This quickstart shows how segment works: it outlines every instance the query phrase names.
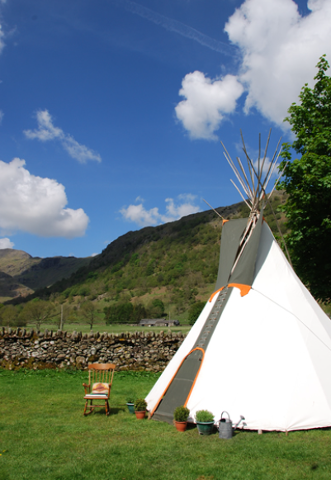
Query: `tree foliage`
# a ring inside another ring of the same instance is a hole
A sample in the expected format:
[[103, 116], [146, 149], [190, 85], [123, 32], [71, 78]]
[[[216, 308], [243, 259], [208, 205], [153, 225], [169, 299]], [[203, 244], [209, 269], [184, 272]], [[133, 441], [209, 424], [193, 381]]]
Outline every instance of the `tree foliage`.
[[20, 326], [25, 326], [27, 322], [23, 319], [19, 318], [19, 313], [17, 309], [12, 305], [8, 305], [6, 306], [2, 306], [2, 308], [0, 308], [0, 324], [4, 326], [9, 326], [13, 327]]
[[27, 303], [20, 314], [20, 318], [23, 323], [28, 323], [35, 324], [37, 329], [50, 318], [54, 316], [54, 305], [50, 302], [45, 301], [43, 300], [35, 299]]
[[91, 301], [88, 300], [83, 303], [82, 304], [79, 313], [85, 320], [88, 325], [90, 325], [90, 329], [92, 330], [94, 324], [97, 318], [98, 309], [97, 308], [96, 304]]
[[192, 305], [189, 309], [189, 313], [188, 320], [190, 325], [193, 325], [198, 318], [203, 309], [205, 305], [205, 302], [199, 301], [198, 301]]
[[288, 116], [283, 120], [289, 122], [296, 137], [293, 143], [284, 145], [283, 161], [280, 166], [280, 170], [284, 168], [287, 160], [291, 160], [290, 147], [302, 156], [288, 163], [284, 172], [284, 179], [277, 188], [284, 189], [289, 195], [287, 202], [280, 208], [286, 215], [290, 232], [287, 236], [287, 242], [291, 252], [291, 257], [295, 270], [314, 296], [326, 302], [330, 301], [331, 285], [331, 256], [330, 249], [331, 225], [331, 79], [326, 73], [330, 66], [323, 55], [317, 64], [318, 72], [315, 78], [316, 82], [314, 88], [309, 87], [306, 83], [299, 94], [300, 104], [293, 103], [288, 111]]
[[120, 302], [110, 306], [104, 308], [105, 318], [106, 324], [124, 323], [137, 324], [139, 323], [141, 319], [146, 318], [146, 309], [142, 304], [138, 303], [133, 304], [128, 301], [124, 302]]

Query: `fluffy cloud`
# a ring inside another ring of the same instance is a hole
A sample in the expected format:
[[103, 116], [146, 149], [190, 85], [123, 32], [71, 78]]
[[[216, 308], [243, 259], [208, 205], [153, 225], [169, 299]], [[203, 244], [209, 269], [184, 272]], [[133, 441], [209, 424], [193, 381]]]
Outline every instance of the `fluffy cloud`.
[[25, 130], [24, 133], [28, 139], [37, 139], [43, 142], [57, 139], [70, 156], [81, 163], [85, 163], [89, 160], [94, 160], [100, 162], [101, 158], [99, 154], [93, 151], [84, 145], [79, 144], [72, 136], [63, 132], [63, 130], [53, 125], [52, 117], [47, 110], [39, 110], [36, 115], [38, 125], [38, 129], [32, 130]]
[[312, 86], [316, 70], [315, 66], [320, 56], [325, 53], [331, 58], [331, 2], [327, 0], [311, 0], [307, 3], [311, 13], [304, 17], [300, 16], [296, 3], [291, 0], [247, 0], [235, 12], [230, 18], [225, 28], [231, 41], [240, 48], [243, 56], [242, 63], [238, 78], [244, 85], [248, 93], [245, 105], [246, 113], [254, 106], [267, 118], [277, 124], [281, 125], [291, 103], [298, 101], [298, 95], [303, 84], [307, 82]]
[[60, 237], [71, 238], [84, 235], [89, 219], [82, 208], [75, 210], [66, 207], [67, 201], [64, 186], [51, 179], [38, 177], [30, 174], [24, 166], [26, 161], [16, 158], [9, 163], [0, 161], [0, 232], [2, 236], [19, 230], [46, 237]]
[[14, 243], [12, 242], [11, 242], [9, 238], [0, 238], [0, 249], [12, 249], [14, 247]]
[[135, 205], [130, 205], [121, 209], [120, 212], [126, 220], [133, 222], [141, 226], [150, 226], [177, 220], [182, 217], [200, 211], [200, 208], [193, 203], [196, 197], [190, 194], [182, 194], [177, 197], [177, 205], [172, 198], [168, 198], [165, 200], [166, 204], [166, 214], [161, 214], [156, 206], [148, 211], [144, 207], [142, 203]]
[[176, 115], [192, 138], [196, 138], [215, 139], [214, 133], [219, 127], [224, 115], [232, 112], [236, 106], [236, 100], [240, 97], [243, 92], [243, 87], [233, 75], [227, 75], [221, 79], [212, 80], [208, 78], [201, 72], [197, 71], [186, 75], [182, 82], [182, 87], [178, 94], [186, 98], [175, 107]]
[[297, 4], [292, 0], [246, 0], [229, 19], [225, 28], [231, 42], [240, 49], [242, 59], [236, 76], [227, 75], [220, 81], [212, 81], [199, 72], [191, 73], [185, 76], [180, 94], [187, 98], [176, 106], [176, 114], [192, 138], [213, 139], [224, 115], [233, 112], [236, 106], [236, 101], [245, 89], [247, 93], [244, 110], [247, 115], [254, 106], [266, 119], [284, 128], [289, 128], [283, 121], [289, 107], [293, 102], [297, 102], [301, 87], [306, 83], [313, 87], [317, 61], [322, 54], [326, 53], [329, 61], [331, 60], [331, 0], [311, 0], [307, 3], [310, 13], [303, 17], [299, 14]]

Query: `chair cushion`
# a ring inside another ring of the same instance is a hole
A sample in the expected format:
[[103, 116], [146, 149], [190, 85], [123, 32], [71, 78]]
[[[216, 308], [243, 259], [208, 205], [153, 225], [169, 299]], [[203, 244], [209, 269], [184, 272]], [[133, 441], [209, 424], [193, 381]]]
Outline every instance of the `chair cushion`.
[[84, 396], [84, 399], [91, 399], [89, 400], [98, 399], [103, 399], [107, 400], [108, 398], [108, 394], [105, 394], [91, 393]]
[[106, 383], [94, 383], [92, 387], [92, 394], [96, 394], [101, 395], [99, 394], [104, 394], [108, 395], [109, 393], [109, 385]]

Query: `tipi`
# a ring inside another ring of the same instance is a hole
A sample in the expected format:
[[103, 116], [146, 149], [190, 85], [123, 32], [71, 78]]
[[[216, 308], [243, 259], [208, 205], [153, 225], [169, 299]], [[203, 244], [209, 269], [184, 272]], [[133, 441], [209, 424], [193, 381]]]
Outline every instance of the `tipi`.
[[287, 431], [331, 426], [331, 322], [296, 275], [263, 218], [263, 205], [267, 200], [265, 189], [277, 160], [276, 151], [263, 182], [262, 178], [267, 150], [255, 169], [244, 146], [250, 172], [247, 176], [238, 158], [241, 176], [225, 149], [225, 155], [232, 166], [249, 200], [251, 212], [249, 219], [237, 219], [223, 223], [219, 268], [215, 290], [181, 346], [146, 398], [152, 418], [172, 423], [174, 409], [180, 405], [186, 405], [190, 410], [189, 421], [194, 422], [196, 410], [207, 409], [215, 415], [215, 420], [220, 419], [222, 411], [228, 411], [233, 421], [245, 416], [245, 428], [253, 430], [270, 430]]

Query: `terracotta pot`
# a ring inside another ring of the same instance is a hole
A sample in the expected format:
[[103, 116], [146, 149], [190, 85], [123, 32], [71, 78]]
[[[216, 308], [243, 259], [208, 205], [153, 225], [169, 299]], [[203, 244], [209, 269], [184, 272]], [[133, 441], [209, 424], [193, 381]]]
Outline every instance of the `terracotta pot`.
[[135, 411], [136, 418], [139, 419], [144, 419], [145, 417], [146, 411]]
[[187, 426], [187, 422], [182, 422], [174, 421], [176, 429], [180, 432], [184, 432], [186, 430]]

